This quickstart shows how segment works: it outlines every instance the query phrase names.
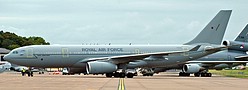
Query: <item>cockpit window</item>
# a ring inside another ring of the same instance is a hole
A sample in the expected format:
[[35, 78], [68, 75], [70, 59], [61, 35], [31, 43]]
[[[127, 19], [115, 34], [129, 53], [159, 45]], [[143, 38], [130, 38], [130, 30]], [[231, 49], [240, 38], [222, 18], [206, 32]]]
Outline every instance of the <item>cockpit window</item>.
[[13, 54], [18, 54], [18, 51], [13, 51]]

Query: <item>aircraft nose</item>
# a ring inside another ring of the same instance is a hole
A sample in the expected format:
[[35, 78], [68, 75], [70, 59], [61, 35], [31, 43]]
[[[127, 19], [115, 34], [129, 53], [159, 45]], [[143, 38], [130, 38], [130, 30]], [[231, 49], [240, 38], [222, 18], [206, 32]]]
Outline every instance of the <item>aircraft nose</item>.
[[6, 61], [9, 61], [10, 59], [9, 55], [7, 54], [8, 55], [4, 55], [3, 59]]

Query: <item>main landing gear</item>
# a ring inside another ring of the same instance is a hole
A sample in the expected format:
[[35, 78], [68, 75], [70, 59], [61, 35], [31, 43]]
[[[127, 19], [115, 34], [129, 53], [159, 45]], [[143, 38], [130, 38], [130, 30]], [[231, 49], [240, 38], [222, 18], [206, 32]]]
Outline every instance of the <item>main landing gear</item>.
[[110, 77], [109, 78], [111, 77], [122, 78], [128, 77], [126, 78], [133, 78], [133, 76], [137, 76], [137, 74], [136, 70], [130, 70], [132, 69], [128, 70], [130, 69], [119, 72], [116, 72], [118, 71], [111, 73], [106, 73], [106, 77]]
[[190, 73], [181, 72], [180, 71], [179, 76], [190, 76]]
[[150, 68], [146, 68], [148, 69], [141, 69], [140, 71], [143, 75], [144, 76], [153, 76], [154, 75], [154, 71]]
[[208, 73], [204, 72], [205, 73], [194, 73], [194, 76], [197, 77], [211, 77], [212, 75], [212, 73]]
[[135, 75], [131, 73], [126, 73], [128, 74], [115, 72], [113, 73], [106, 73], [106, 77], [112, 78], [110, 77], [121, 78], [125, 78], [125, 77], [129, 78], [133, 78], [134, 75], [135, 77]]

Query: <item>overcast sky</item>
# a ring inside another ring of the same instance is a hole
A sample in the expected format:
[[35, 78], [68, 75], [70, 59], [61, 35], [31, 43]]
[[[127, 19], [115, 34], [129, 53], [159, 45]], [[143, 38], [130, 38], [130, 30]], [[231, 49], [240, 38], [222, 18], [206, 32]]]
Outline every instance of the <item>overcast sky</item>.
[[44, 39], [52, 44], [71, 44], [94, 43], [106, 44], [107, 43], [126, 44], [130, 43], [139, 44], [182, 44], [189, 41], [195, 37], [216, 14], [221, 10], [233, 10], [227, 30], [225, 35], [224, 40], [234, 40], [239, 33], [248, 22], [248, 5], [247, 7], [248, 0], [0, 0], [0, 30], [2, 30], [15, 33], [22, 36], [39, 36], [44, 38]]

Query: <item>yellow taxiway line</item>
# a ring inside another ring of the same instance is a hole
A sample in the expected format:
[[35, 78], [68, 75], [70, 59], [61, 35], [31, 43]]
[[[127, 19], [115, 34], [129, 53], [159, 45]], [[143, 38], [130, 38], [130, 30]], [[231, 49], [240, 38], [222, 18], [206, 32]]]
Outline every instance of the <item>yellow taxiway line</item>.
[[127, 90], [125, 88], [124, 79], [125, 78], [121, 78], [119, 79], [118, 90]]

